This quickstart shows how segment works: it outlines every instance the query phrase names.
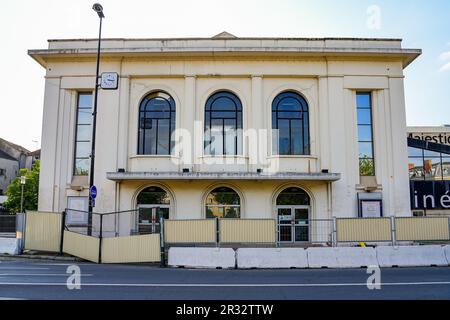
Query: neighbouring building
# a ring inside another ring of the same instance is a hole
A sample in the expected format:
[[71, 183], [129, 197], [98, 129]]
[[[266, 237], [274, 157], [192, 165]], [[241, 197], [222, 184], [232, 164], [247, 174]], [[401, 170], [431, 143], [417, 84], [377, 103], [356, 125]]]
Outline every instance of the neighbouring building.
[[0, 199], [0, 206], [6, 199], [5, 194], [8, 186], [17, 176], [20, 170], [25, 168], [30, 169], [35, 162], [40, 156], [40, 150], [32, 152], [18, 145], [8, 141], [0, 138], [0, 196], [2, 196]]
[[[99, 90], [94, 181], [98, 191], [95, 206], [95, 212], [109, 212], [138, 209], [138, 215], [121, 215], [105, 229], [112, 234], [124, 235], [143, 230], [162, 217], [173, 219], [234, 218], [271, 218], [287, 224], [299, 220], [305, 221], [301, 228], [285, 229], [281, 241], [313, 241], [307, 221], [337, 217], [411, 216], [408, 176], [404, 84], [404, 69], [421, 54], [420, 50], [402, 48], [402, 41], [395, 39], [309, 38], [238, 38], [225, 32], [212, 38], [164, 39], [107, 39], [102, 41], [101, 73], [112, 73], [104, 80], [115, 82], [114, 73], [119, 77], [118, 90]], [[77, 40], [50, 40], [48, 49], [30, 50], [29, 54], [46, 69], [39, 210], [60, 212], [68, 208], [84, 210], [88, 209], [93, 97], [97, 40], [81, 39]]]
[[411, 205], [414, 215], [450, 215], [450, 125], [438, 127], [407, 127], [408, 141], [408, 163], [410, 178], [410, 187]]
[[0, 197], [2, 197], [0, 200], [0, 206], [6, 199], [5, 195], [7, 188], [11, 182], [15, 179], [18, 173], [19, 168], [19, 164], [17, 160], [5, 152], [0, 149]]

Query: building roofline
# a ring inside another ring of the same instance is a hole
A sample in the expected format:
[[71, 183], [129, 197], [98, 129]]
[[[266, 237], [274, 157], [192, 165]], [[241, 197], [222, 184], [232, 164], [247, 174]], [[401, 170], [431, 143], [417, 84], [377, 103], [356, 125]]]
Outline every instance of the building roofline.
[[[163, 37], [159, 38], [155, 37], [156, 38], [102, 38], [102, 41], [162, 41], [205, 40], [229, 41], [238, 40], [283, 40], [306, 41], [374, 41], [384, 41], [401, 42], [404, 40], [401, 38], [369, 38], [347, 37], [241, 37], [231, 38], [197, 37], [181, 37], [169, 38]], [[47, 42], [67, 42], [90, 41], [97, 41], [97, 38], [69, 38], [67, 39], [48, 39]]]
[[2, 150], [0, 150], [0, 159], [4, 159], [12, 161], [17, 161], [15, 162], [19, 161], [7, 153]]
[[[422, 50], [418, 49], [409, 49], [382, 47], [378, 48], [344, 47], [265, 47], [261, 46], [249, 47], [232, 47], [228, 46], [204, 47], [157, 46], [155, 47], [126, 47], [110, 48], [106, 47], [102, 48], [102, 56], [110, 58], [129, 56], [133, 57], [146, 56], [174, 56], [178, 57], [183, 56], [219, 57], [224, 56], [248, 56], [253, 55], [271, 57], [269, 56], [284, 57], [292, 56], [311, 57], [318, 57], [322, 58], [327, 57], [383, 57], [396, 58], [403, 61], [403, 68], [405, 68], [422, 54]], [[47, 59], [52, 58], [71, 58], [86, 57], [95, 58], [96, 54], [96, 48], [60, 48], [56, 49], [45, 49], [29, 50], [28, 53], [31, 57], [44, 67], [47, 66]], [[219, 40], [228, 42], [234, 40]]]

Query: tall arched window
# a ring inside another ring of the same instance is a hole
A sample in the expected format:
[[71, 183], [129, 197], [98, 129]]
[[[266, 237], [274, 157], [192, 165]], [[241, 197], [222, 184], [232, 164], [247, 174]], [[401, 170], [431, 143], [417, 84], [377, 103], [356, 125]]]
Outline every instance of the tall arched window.
[[226, 187], [219, 187], [210, 192], [206, 199], [206, 218], [240, 218], [240, 198], [236, 191], [230, 188]]
[[204, 146], [205, 154], [210, 155], [238, 155], [242, 154], [242, 104], [238, 97], [230, 92], [222, 91], [214, 94], [207, 100], [205, 108], [205, 126], [204, 130], [205, 134]]
[[172, 134], [175, 129], [175, 115], [176, 109], [174, 100], [171, 96], [164, 92], [155, 92], [146, 96], [140, 104], [139, 117], [139, 123], [138, 154], [143, 155], [170, 155], [175, 142], [172, 139]]
[[273, 136], [273, 154], [284, 155], [310, 155], [309, 126], [308, 105], [305, 99], [295, 92], [285, 92], [280, 94], [273, 100], [272, 107], [272, 129], [275, 130]]

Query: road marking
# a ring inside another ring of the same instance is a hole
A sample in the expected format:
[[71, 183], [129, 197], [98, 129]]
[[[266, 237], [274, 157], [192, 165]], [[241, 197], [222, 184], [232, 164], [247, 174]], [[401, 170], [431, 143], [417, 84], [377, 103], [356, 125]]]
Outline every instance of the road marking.
[[37, 267], [39, 268], [27, 267], [0, 267], [0, 271], [5, 270], [50, 270], [50, 268], [45, 268]]
[[[103, 287], [188, 287], [186, 288], [193, 287], [343, 287], [362, 286], [366, 287], [368, 283], [334, 283], [326, 284], [328, 283], [310, 284], [177, 284], [153, 284], [113, 283], [83, 283], [82, 286]], [[416, 286], [439, 285], [450, 285], [450, 282], [414, 282], [404, 283], [400, 282], [396, 283], [381, 283], [380, 286]], [[66, 283], [34, 283], [12, 282], [0, 282], [0, 285], [23, 286], [66, 286]]]
[[[42, 274], [32, 273], [28, 274], [20, 273], [7, 273], [3, 274], [0, 274], [0, 277], [13, 276], [63, 276], [67, 277], [70, 275], [66, 273], [64, 274]], [[80, 276], [93, 276], [93, 274], [80, 274]]]

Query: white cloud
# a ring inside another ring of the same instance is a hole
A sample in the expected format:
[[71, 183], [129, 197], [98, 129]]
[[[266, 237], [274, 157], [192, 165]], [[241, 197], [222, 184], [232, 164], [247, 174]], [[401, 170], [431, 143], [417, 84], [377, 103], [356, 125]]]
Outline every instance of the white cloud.
[[450, 60], [450, 51], [446, 52], [444, 52], [440, 55], [439, 59], [443, 61]]
[[441, 72], [450, 71], [450, 62], [447, 63], [441, 67], [439, 71]]

